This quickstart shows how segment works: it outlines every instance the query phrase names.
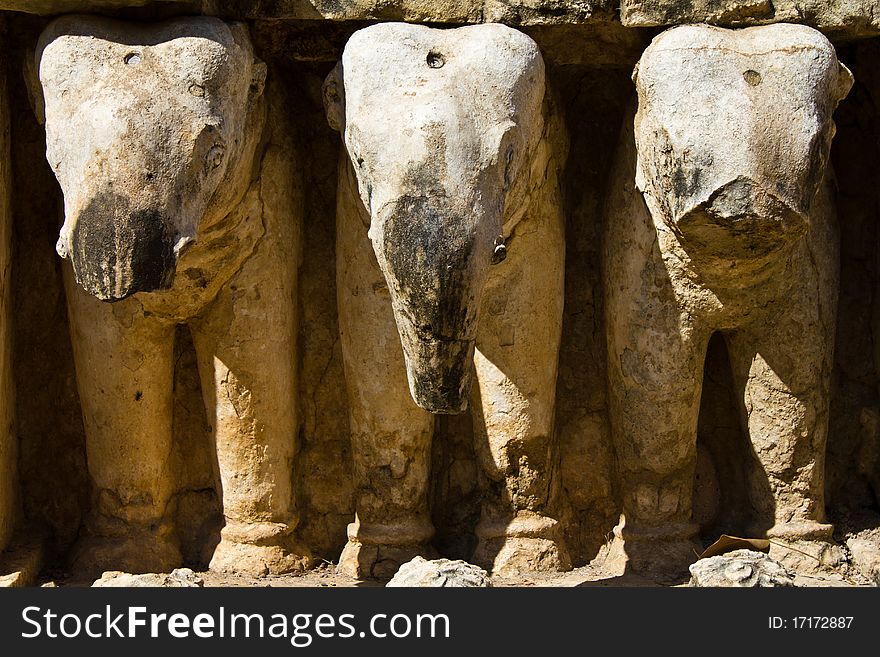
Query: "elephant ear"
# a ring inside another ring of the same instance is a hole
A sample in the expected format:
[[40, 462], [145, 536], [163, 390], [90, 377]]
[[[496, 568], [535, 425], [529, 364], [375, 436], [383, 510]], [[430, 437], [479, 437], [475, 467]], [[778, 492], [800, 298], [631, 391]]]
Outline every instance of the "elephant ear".
[[849, 93], [854, 83], [854, 77], [850, 70], [841, 62], [838, 62], [838, 83], [836, 89], [836, 102], [839, 102], [845, 98]]
[[240, 22], [236, 22], [228, 25], [233, 38], [237, 45], [247, 51], [250, 55], [252, 59], [252, 78], [249, 93], [249, 102], [253, 105], [262, 95], [265, 88], [267, 73], [267, 65], [254, 54], [249, 28], [246, 24]]
[[325, 111], [329, 125], [336, 131], [342, 132], [344, 128], [345, 108], [342, 64], [340, 60], [334, 68], [326, 78], [322, 88], [322, 94]]
[[267, 73], [267, 65], [262, 61], [256, 58], [255, 57], [253, 66], [252, 79], [250, 89], [251, 99], [252, 101], [261, 96], [265, 88]]

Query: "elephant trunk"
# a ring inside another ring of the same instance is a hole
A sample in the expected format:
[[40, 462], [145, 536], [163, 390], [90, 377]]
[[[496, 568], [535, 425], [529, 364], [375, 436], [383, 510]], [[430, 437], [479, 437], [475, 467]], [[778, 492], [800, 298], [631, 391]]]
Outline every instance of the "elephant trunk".
[[70, 257], [76, 282], [96, 298], [107, 301], [119, 301], [138, 292], [147, 292], [170, 288], [173, 281], [178, 253], [174, 228], [167, 212], [159, 207], [138, 207], [123, 196], [109, 192], [99, 192], [86, 202], [84, 208], [72, 217], [68, 239], [63, 236], [58, 245], [59, 253]]
[[500, 219], [487, 220], [479, 204], [455, 202], [444, 196], [403, 196], [387, 204], [375, 215], [371, 232], [373, 246], [389, 287], [393, 310], [404, 353], [410, 390], [414, 401], [421, 407], [433, 413], [456, 414], [466, 410], [470, 393], [479, 303], [490, 265], [493, 239], [500, 229]]
[[808, 218], [783, 196], [747, 176], [740, 176], [716, 188], [706, 200], [697, 203], [686, 209], [676, 221], [677, 229], [687, 242], [728, 258], [746, 258], [763, 257], [802, 237], [808, 229]]

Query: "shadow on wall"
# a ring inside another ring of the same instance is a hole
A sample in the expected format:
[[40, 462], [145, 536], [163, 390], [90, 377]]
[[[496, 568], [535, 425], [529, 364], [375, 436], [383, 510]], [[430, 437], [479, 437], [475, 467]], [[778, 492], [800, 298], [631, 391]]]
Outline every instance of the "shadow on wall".
[[613, 68], [596, 68], [575, 64], [552, 67], [549, 76], [560, 97], [570, 138], [569, 158], [563, 177], [566, 224], [565, 298], [557, 391], [556, 429], [559, 443], [561, 502], [567, 508], [562, 520], [574, 566], [590, 562], [607, 541], [620, 513], [620, 505], [614, 489], [614, 459], [607, 413], [608, 406], [606, 362], [605, 322], [601, 281], [600, 259], [606, 191], [624, 117], [634, 92], [630, 74], [642, 50], [635, 50], [622, 57]]
[[[184, 483], [176, 496], [176, 522], [181, 543], [181, 553], [187, 563], [200, 566], [208, 564], [218, 543], [223, 522], [222, 505], [222, 489], [219, 479], [219, 467], [215, 442], [211, 433], [212, 420], [207, 415], [191, 330], [186, 325], [178, 325], [175, 336], [174, 413], [172, 462], [175, 481]], [[209, 381], [206, 394], [215, 395]]]
[[6, 45], [12, 125], [14, 188], [13, 215], [14, 343], [13, 368], [14, 372], [17, 433], [20, 445], [19, 467], [26, 527], [39, 531], [44, 528], [50, 530], [54, 551], [62, 556], [77, 537], [81, 521], [89, 507], [90, 483], [86, 466], [84, 433], [76, 384], [59, 259], [54, 248], [61, 222], [61, 200], [60, 189], [46, 161], [45, 133], [36, 121], [21, 72], [26, 58], [31, 57], [45, 20], [27, 17], [15, 21], [8, 29]]
[[717, 332], [710, 340], [706, 357], [697, 438], [697, 458], [693, 497], [693, 521], [700, 526], [700, 539], [706, 548], [722, 534], [745, 537], [761, 537], [774, 523], [775, 506], [766, 473], [758, 461], [752, 445], [743, 429], [743, 417], [740, 410], [742, 394], [735, 388], [727, 349], [723, 335]]
[[880, 215], [880, 73], [877, 66], [880, 55], [880, 38], [838, 47], [839, 56], [852, 70], [855, 80], [854, 87], [835, 115], [837, 131], [832, 147], [832, 159], [837, 179], [837, 211], [839, 219], [841, 251], [841, 279], [827, 455], [826, 500], [830, 518], [839, 533], [877, 525], [880, 511], [880, 454], [878, 369], [880, 365], [880, 296], [880, 233], [877, 228]]

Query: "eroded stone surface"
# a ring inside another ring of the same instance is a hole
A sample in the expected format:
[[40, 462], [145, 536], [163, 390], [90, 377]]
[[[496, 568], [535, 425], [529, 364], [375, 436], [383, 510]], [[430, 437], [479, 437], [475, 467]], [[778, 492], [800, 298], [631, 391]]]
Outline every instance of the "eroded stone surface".
[[175, 484], [171, 474], [174, 333], [178, 324], [187, 324], [195, 345], [207, 419], [216, 444], [225, 523], [213, 556], [215, 567], [259, 574], [302, 569], [310, 559], [291, 534], [298, 523], [291, 472], [297, 423], [293, 401], [296, 388], [296, 269], [298, 261], [298, 182], [288, 138], [276, 117], [264, 133], [267, 99], [280, 118], [278, 92], [263, 93], [267, 67], [254, 56], [246, 27], [210, 18], [192, 18], [147, 25], [76, 16], [58, 19], [44, 31], [36, 56], [44, 100], [48, 159], [64, 192], [65, 218], [57, 250], [74, 262], [64, 270], [79, 393], [82, 403], [90, 474], [95, 485], [92, 512], [74, 557], [84, 571], [162, 572], [179, 565], [181, 558], [173, 525]]
[[[97, 18], [61, 18], [45, 30], [37, 52], [47, 131], [47, 158], [64, 190], [65, 220], [56, 248], [60, 256], [71, 260], [76, 282], [98, 300], [118, 301], [136, 293], [167, 289], [174, 285], [178, 259], [191, 247], [199, 230], [205, 230], [239, 201], [245, 189], [242, 174], [252, 159], [262, 113], [252, 113], [251, 101], [258, 100], [265, 75], [265, 65], [254, 60], [243, 26], [231, 29], [217, 19], [202, 18], [144, 28]], [[202, 266], [208, 270], [228, 269], [207, 293], [187, 284], [189, 295], [208, 297], [241, 265], [241, 259], [225, 262], [215, 254]]]
[[[273, 12], [276, 17], [309, 19], [320, 18], [335, 20], [394, 20], [416, 22], [455, 23], [488, 23], [499, 22], [517, 25], [529, 25], [555, 23], [581, 23], [596, 19], [608, 20], [612, 17], [615, 6], [614, 0], [441, 0], [433, 5], [416, 0], [397, 0], [391, 3], [384, 3], [377, 0], [361, 0], [351, 3], [340, 3], [329, 0], [283, 0], [275, 5]], [[206, 4], [210, 11], [242, 13], [252, 18], [264, 13], [263, 6], [250, 0], [241, 0], [231, 8], [225, 0], [209, 0]]]
[[[477, 454], [488, 480], [503, 490], [503, 500], [487, 498], [478, 530], [477, 562], [497, 570], [509, 565], [567, 568], [557, 522], [548, 516], [554, 388], [561, 321], [563, 246], [553, 135], [556, 124], [545, 111], [544, 64], [533, 40], [501, 24], [443, 31], [404, 24], [381, 24], [356, 32], [346, 45], [341, 64], [324, 85], [329, 122], [342, 132], [345, 148], [340, 174], [337, 216], [338, 300], [358, 492], [357, 515], [339, 565], [352, 575], [379, 576], [372, 567], [383, 562], [392, 573], [400, 563], [425, 552], [434, 530], [427, 514], [428, 461], [435, 413], [459, 413], [472, 403]], [[541, 542], [542, 560], [523, 560], [521, 551], [503, 551], [506, 539]]]
[[334, 0], [275, 0], [270, 3], [260, 0], [0, 0], [0, 9], [43, 14], [113, 11], [149, 6], [180, 13], [203, 13], [230, 19], [275, 19], [351, 21], [374, 20], [462, 24], [499, 22], [512, 25], [606, 24], [618, 16], [623, 25], [637, 27], [700, 23], [731, 27], [785, 22], [806, 24], [830, 33], [854, 38], [880, 34], [880, 2], [873, 0], [724, 0], [444, 0], [436, 3], [419, 0], [397, 0], [390, 2], [375, 0], [357, 0], [341, 3]]
[[478, 23], [501, 22], [512, 24], [532, 25], [566, 23], [582, 23], [594, 20], [610, 20], [617, 5], [613, 0], [446, 0], [434, 3], [426, 3], [419, 0], [397, 0], [389, 3], [376, 0], [359, 0], [341, 3], [330, 0], [276, 0], [270, 3], [259, 0], [0, 0], [0, 8], [42, 14], [49, 14], [75, 11], [92, 12], [141, 7], [155, 3], [163, 10], [167, 8], [182, 12], [203, 13], [233, 19], [256, 18], [275, 18], [308, 20], [325, 19], [338, 21], [355, 20], [396, 20], [418, 22], [457, 23]]
[[851, 555], [852, 561], [858, 570], [865, 576], [880, 586], [880, 529], [875, 529], [864, 530], [848, 537], [846, 541], [846, 545]]
[[103, 10], [115, 10], [130, 7], [142, 7], [149, 4], [166, 5], [179, 5], [183, 7], [196, 8], [201, 6], [201, 0], [63, 0], [0, 0], [0, 9], [48, 15], [51, 14], [73, 12], [99, 12]]
[[823, 467], [836, 310], [838, 241], [830, 188], [829, 146], [834, 132], [832, 113], [853, 82], [850, 73], [838, 62], [833, 47], [818, 31], [802, 26], [776, 25], [733, 31], [703, 26], [675, 27], [656, 38], [644, 54], [634, 75], [640, 101], [631, 132], [625, 130], [608, 208], [604, 280], [608, 321], [611, 416], [623, 496], [624, 520], [616, 531], [634, 568], [652, 573], [680, 568], [693, 559], [696, 526], [691, 522], [697, 422], [704, 360], [709, 338], [718, 331], [726, 342], [744, 430], [756, 455], [747, 476], [749, 504], [754, 511], [749, 534], [789, 542], [808, 541], [828, 545], [832, 527], [825, 522]]
[[92, 587], [107, 588], [136, 587], [187, 588], [202, 587], [204, 583], [201, 577], [188, 568], [178, 568], [167, 574], [155, 573], [133, 574], [116, 571], [105, 571], [100, 578], [93, 583]]
[[461, 560], [438, 559], [429, 561], [417, 555], [414, 559], [401, 565], [394, 577], [385, 585], [389, 587], [492, 587], [491, 580], [485, 570]]
[[865, 36], [880, 33], [880, 3], [876, 0], [845, 0], [830, 2], [822, 0], [620, 0], [620, 17], [625, 26], [654, 26], [690, 23], [706, 23], [723, 26], [743, 26], [774, 22], [803, 23], [828, 32], [845, 34], [849, 36]]
[[794, 574], [764, 553], [748, 550], [737, 550], [722, 555], [701, 559], [689, 567], [692, 578], [689, 585], [693, 587], [794, 587]]

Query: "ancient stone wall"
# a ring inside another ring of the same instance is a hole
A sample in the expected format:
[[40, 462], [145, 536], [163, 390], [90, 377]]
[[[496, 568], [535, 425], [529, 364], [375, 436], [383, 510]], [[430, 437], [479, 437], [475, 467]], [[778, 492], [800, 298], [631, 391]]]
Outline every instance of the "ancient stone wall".
[[[267, 65], [267, 84], [281, 95], [269, 106], [269, 124], [286, 135], [280, 156], [295, 164], [302, 204], [296, 303], [297, 339], [296, 452], [290, 467], [298, 515], [297, 539], [317, 558], [338, 562], [356, 509], [356, 483], [337, 297], [336, 223], [341, 137], [327, 124], [322, 87], [352, 33], [379, 20], [452, 25], [498, 22], [517, 27], [536, 41], [544, 60], [547, 94], [566, 136], [555, 145], [565, 232], [564, 291], [549, 491], [572, 565], [582, 565], [608, 551], [623, 507], [609, 412], [602, 249], [610, 172], [636, 95], [631, 72], [652, 38], [671, 25], [704, 22], [731, 28], [789, 21], [816, 27], [833, 41], [839, 58], [852, 72], [855, 84], [834, 115], [838, 131], [831, 144], [841, 248], [839, 298], [825, 471], [825, 503], [838, 540], [880, 524], [880, 348], [875, 341], [880, 323], [880, 233], [880, 3], [871, 0], [770, 2], [739, 0], [549, 2], [451, 0], [439, 3], [294, 0], [0, 0], [6, 102], [9, 132], [0, 161], [0, 186], [10, 219], [0, 223], [0, 317], [0, 371], [0, 396], [10, 407], [0, 409], [0, 548], [11, 538], [14, 518], [21, 533], [47, 535], [48, 566], [66, 567], [98, 501], [90, 472], [61, 261], [54, 249], [63, 218], [63, 193], [46, 159], [46, 132], [36, 117], [39, 104], [29, 79], [39, 35], [58, 14], [80, 12], [140, 22], [202, 14], [246, 22], [256, 55]], [[173, 443], [169, 461], [173, 515], [184, 563], [206, 567], [222, 537], [223, 492], [216, 460], [214, 425], [203, 404], [203, 378], [191, 329], [182, 321], [173, 332]], [[754, 466], [736, 407], [737, 395], [723, 340], [713, 338], [706, 357], [699, 417], [693, 515], [705, 544], [723, 533], [746, 533], [756, 521], [744, 502], [743, 471]], [[483, 502], [499, 489], [484, 484], [470, 409], [463, 414], [434, 416], [428, 503], [436, 533], [431, 547], [444, 558], [473, 558]]]

